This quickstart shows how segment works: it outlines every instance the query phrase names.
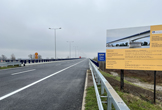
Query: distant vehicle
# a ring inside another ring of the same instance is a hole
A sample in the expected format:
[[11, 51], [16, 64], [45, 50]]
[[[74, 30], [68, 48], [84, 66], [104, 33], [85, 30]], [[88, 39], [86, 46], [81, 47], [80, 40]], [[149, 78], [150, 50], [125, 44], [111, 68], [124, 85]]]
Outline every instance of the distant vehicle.
[[82, 56], [78, 57], [81, 58], [81, 57]]

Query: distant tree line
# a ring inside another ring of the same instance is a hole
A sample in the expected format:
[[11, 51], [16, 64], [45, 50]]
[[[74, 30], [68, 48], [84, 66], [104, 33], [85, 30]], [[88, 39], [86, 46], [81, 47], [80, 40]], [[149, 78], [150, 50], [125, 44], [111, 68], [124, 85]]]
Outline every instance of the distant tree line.
[[[0, 58], [0, 60], [8, 60], [8, 59], [8, 58], [4, 55], [1, 55]], [[11, 60], [16, 60], [16, 58], [14, 54], [11, 54], [11, 57], [9, 58]]]
[[95, 58], [91, 59], [97, 62], [98, 61], [98, 57], [93, 57]]
[[[1, 61], [2, 60], [16, 60], [15, 54], [14, 56], [14, 53], [13, 55], [12, 53], [10, 58], [8, 58], [4, 55], [1, 55], [0, 58], [0, 63]], [[33, 54], [34, 55], [30, 54], [27, 56], [31, 59], [35, 59], [35, 55]], [[40, 55], [38, 55], [38, 59], [42, 59], [42, 56]], [[17, 60], [22, 60], [20, 58], [18, 59]]]

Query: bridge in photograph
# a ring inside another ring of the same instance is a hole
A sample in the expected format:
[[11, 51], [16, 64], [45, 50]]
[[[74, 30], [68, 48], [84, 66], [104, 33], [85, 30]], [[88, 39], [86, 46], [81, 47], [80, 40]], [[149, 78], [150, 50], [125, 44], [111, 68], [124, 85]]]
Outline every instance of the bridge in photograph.
[[130, 48], [141, 47], [141, 42], [134, 42], [134, 41], [144, 38], [150, 37], [150, 30], [146, 31], [136, 34], [129, 36], [116, 40], [109, 42], [107, 42], [106, 46], [108, 47], [112, 47], [112, 45], [111, 44], [116, 42], [120, 42], [128, 40], [128, 44]]

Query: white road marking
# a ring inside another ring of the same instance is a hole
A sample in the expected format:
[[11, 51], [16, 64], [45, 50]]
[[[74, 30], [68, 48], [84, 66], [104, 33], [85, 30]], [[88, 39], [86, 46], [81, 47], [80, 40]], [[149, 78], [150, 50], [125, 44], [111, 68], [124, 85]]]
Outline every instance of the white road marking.
[[41, 79], [30, 84], [19, 89], [12, 92], [1, 97], [0, 96], [0, 101], [15, 94], [19, 92], [32, 86], [40, 82], [53, 76], [61, 72], [66, 70], [67, 69], [72, 67], [84, 61], [85, 60], [81, 61], [75, 64], [61, 70], [52, 74]]
[[32, 71], [35, 71], [37, 69], [31, 69], [33, 70], [29, 70], [16, 73], [10, 74], [13, 75], [24, 73]]

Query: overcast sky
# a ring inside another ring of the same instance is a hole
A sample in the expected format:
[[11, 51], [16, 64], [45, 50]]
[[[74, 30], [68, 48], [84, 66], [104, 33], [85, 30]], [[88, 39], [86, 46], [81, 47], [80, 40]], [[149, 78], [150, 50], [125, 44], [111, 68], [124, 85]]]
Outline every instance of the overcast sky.
[[109, 29], [122, 28], [155, 25], [162, 24], [162, 13], [161, 15], [162, 6], [161, 8], [162, 0], [0, 0], [0, 55], [4, 54], [10, 59], [11, 54], [15, 54], [16, 58], [28, 58], [28, 55], [37, 52], [44, 58], [49, 58], [54, 57], [55, 53], [54, 43], [54, 31], [49, 29], [50, 27], [55, 28], [63, 28], [56, 31], [57, 45], [57, 58], [65, 58], [69, 56], [69, 43], [66, 41], [74, 41], [71, 46], [72, 53], [72, 57], [75, 57], [74, 46], [77, 46], [77, 55], [86, 56], [90, 58], [96, 57], [98, 52], [106, 52], [106, 30]]

